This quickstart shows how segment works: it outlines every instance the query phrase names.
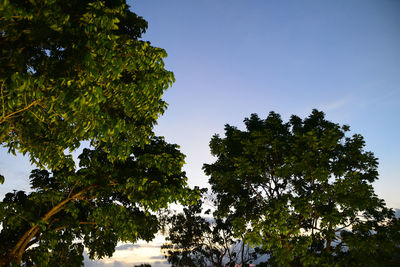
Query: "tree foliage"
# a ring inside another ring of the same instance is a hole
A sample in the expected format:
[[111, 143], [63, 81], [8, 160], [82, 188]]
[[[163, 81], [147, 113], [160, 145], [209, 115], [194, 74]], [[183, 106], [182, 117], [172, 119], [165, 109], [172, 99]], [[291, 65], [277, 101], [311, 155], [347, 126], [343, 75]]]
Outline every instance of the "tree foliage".
[[184, 158], [175, 145], [168, 144], [160, 138], [153, 138], [150, 144], [140, 147], [133, 147], [131, 156], [124, 161], [110, 162], [105, 151], [100, 149], [94, 150], [85, 149], [80, 156], [80, 169], [72, 171], [67, 168], [62, 168], [52, 172], [38, 169], [33, 171], [30, 177], [32, 192], [15, 191], [6, 195], [0, 207], [0, 219], [2, 226], [0, 233], [0, 266], [7, 266], [11, 263], [32, 266], [81, 266], [83, 261], [83, 247], [87, 247], [90, 258], [100, 258], [112, 256], [118, 241], [134, 242], [140, 239], [151, 241], [158, 230], [158, 221], [154, 212], [166, 207], [169, 203], [179, 201], [183, 203], [190, 201], [186, 181], [185, 173], [181, 170]]
[[172, 73], [164, 69], [163, 59], [166, 55], [165, 50], [151, 46], [149, 42], [139, 40], [147, 27], [147, 21], [130, 11], [124, 0], [73, 0], [69, 1], [51, 0], [30, 1], [26, 0], [0, 0], [0, 103], [0, 143], [8, 148], [10, 152], [28, 153], [32, 162], [53, 169], [65, 165], [68, 158], [70, 168], [73, 164], [70, 156], [65, 154], [67, 148], [72, 151], [79, 147], [81, 141], [88, 140], [93, 147], [105, 149], [110, 160], [123, 159], [130, 156], [130, 147], [146, 143], [158, 116], [164, 112], [166, 104], [161, 98], [163, 92], [174, 80]]
[[246, 131], [226, 124], [224, 139], [215, 134], [210, 143], [211, 153], [218, 158], [214, 164], [204, 164], [204, 170], [210, 177], [209, 181], [217, 198], [219, 216], [232, 216], [234, 232], [238, 236], [244, 235], [247, 242], [265, 248], [270, 254], [269, 264], [280, 266], [367, 266], [399, 265], [400, 257], [400, 229], [399, 222], [394, 216], [393, 210], [387, 208], [383, 200], [379, 199], [374, 192], [372, 183], [378, 179], [377, 160], [371, 152], [364, 151], [365, 142], [361, 135], [345, 136], [350, 128], [326, 120], [322, 112], [315, 110], [305, 120], [293, 115], [288, 123], [284, 123], [279, 115], [273, 112], [264, 120], [254, 114], [245, 120]]

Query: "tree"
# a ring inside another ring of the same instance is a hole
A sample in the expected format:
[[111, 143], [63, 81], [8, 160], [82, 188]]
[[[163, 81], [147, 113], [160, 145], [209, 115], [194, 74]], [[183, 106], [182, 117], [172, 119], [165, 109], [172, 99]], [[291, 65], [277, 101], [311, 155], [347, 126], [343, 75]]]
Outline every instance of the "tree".
[[[100, 258], [112, 255], [117, 241], [151, 240], [159, 225], [154, 213], [174, 201], [183, 201], [190, 198], [182, 168], [183, 156], [174, 145], [169, 145], [159, 138], [155, 138], [152, 129], [157, 119], [164, 111], [167, 105], [161, 98], [163, 93], [172, 83], [174, 78], [172, 73], [164, 69], [163, 59], [167, 52], [140, 39], [147, 27], [147, 22], [129, 10], [125, 0], [74, 0], [70, 1], [50, 0], [18, 0], [12, 1], [0, 0], [0, 143], [12, 153], [29, 154], [30, 158], [40, 169], [33, 171], [30, 177], [33, 192], [27, 193], [20, 191], [7, 194], [0, 206], [0, 267], [16, 264], [47, 266], [81, 266], [83, 246], [88, 247], [90, 257]], [[85, 149], [80, 158], [81, 169], [76, 169], [70, 153], [79, 147], [86, 140], [93, 150]], [[0, 184], [5, 178], [0, 175]]]
[[0, 219], [2, 226], [0, 233], [0, 266], [9, 266], [13, 264], [28, 266], [83, 266], [83, 247], [87, 247], [90, 258], [100, 258], [112, 256], [118, 241], [134, 242], [140, 239], [151, 241], [158, 230], [158, 220], [154, 213], [165, 207], [170, 203], [178, 201], [184, 204], [191, 199], [186, 184], [185, 174], [181, 169], [184, 162], [184, 155], [179, 152], [176, 145], [167, 144], [162, 138], [153, 138], [151, 142], [143, 147], [136, 146], [131, 149], [132, 153], [127, 160], [111, 162], [103, 149], [91, 150], [85, 148], [80, 157], [80, 169], [72, 171], [67, 168], [60, 168], [50, 173], [46, 170], [37, 169], [33, 171], [30, 177], [32, 192], [15, 191], [7, 194], [0, 204]]
[[394, 212], [386, 207], [384, 202], [374, 194], [372, 183], [378, 179], [377, 160], [371, 152], [364, 151], [365, 143], [361, 135], [345, 136], [350, 128], [326, 120], [322, 112], [315, 110], [305, 120], [293, 115], [288, 123], [283, 123], [280, 116], [272, 111], [264, 121], [254, 114], [244, 120], [247, 129], [243, 131], [226, 124], [224, 139], [215, 134], [210, 143], [211, 153], [218, 158], [215, 163], [204, 165], [205, 173], [210, 176], [209, 181], [217, 198], [219, 216], [232, 216], [234, 232], [237, 236], [244, 235], [245, 241], [263, 248], [270, 253], [269, 264], [275, 266], [306, 266], [310, 265], [341, 266], [379, 266], [399, 263], [400, 235], [399, 221], [394, 217]]
[[[162, 251], [169, 262], [174, 266], [185, 266], [198, 267], [215, 266], [220, 267], [229, 265], [242, 264], [244, 267], [257, 258], [257, 252], [251, 249], [240, 239], [233, 237], [233, 230], [229, 218], [214, 218], [209, 216], [211, 210], [203, 211], [203, 200], [198, 200], [196, 204], [189, 205], [184, 208], [182, 213], [172, 215], [167, 217], [166, 221], [168, 229], [167, 243], [163, 244]], [[203, 196], [208, 189], [202, 189]]]
[[8, 148], [10, 152], [28, 153], [32, 162], [39, 166], [54, 169], [67, 164], [72, 169], [73, 160], [66, 150], [73, 151], [79, 147], [81, 141], [87, 140], [95, 148], [107, 149], [107, 155], [111, 161], [125, 159], [130, 155], [130, 148], [139, 144], [143, 145], [149, 142], [148, 137], [153, 135], [152, 129], [159, 115], [163, 113], [167, 105], [161, 98], [163, 92], [170, 86], [174, 79], [172, 73], [164, 69], [163, 57], [167, 55], [163, 49], [152, 47], [149, 42], [139, 40], [147, 27], [147, 21], [130, 11], [124, 0], [74, 0], [70, 1], [50, 0], [29, 1], [25, 0], [2, 0], [0, 4], [0, 103], [0, 143]]

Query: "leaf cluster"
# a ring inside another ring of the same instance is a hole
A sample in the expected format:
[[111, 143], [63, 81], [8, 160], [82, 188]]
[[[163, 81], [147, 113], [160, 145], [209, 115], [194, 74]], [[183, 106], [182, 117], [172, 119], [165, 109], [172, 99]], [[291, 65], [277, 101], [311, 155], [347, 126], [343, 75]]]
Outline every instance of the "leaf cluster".
[[67, 164], [72, 169], [73, 161], [67, 150], [73, 151], [79, 147], [81, 141], [88, 140], [93, 147], [107, 147], [107, 155], [111, 161], [124, 159], [129, 156], [131, 146], [148, 144], [148, 137], [153, 135], [152, 129], [157, 119], [164, 111], [167, 105], [161, 98], [162, 94], [172, 83], [174, 78], [172, 73], [164, 69], [163, 59], [166, 55], [165, 50], [151, 46], [149, 42], [139, 40], [147, 27], [147, 21], [129, 10], [129, 6], [123, 1], [107, 0], [103, 1], [85, 0], [74, 0], [70, 1], [48, 0], [33, 1], [23, 0], [2, 0], [0, 6], [0, 84], [1, 88], [0, 129], [0, 142], [12, 152], [28, 153], [32, 162], [41, 167], [56, 169]]

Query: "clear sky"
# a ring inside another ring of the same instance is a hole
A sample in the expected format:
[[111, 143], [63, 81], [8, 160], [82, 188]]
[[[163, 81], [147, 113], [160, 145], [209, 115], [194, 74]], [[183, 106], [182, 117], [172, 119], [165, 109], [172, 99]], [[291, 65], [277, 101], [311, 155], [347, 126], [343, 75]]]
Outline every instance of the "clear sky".
[[[201, 170], [202, 164], [214, 161], [209, 152], [208, 143], [214, 133], [223, 134], [224, 124], [228, 123], [243, 128], [242, 120], [253, 112], [264, 118], [272, 110], [281, 114], [286, 121], [292, 113], [305, 118], [314, 107], [324, 111], [328, 119], [337, 123], [350, 125], [352, 132], [363, 135], [367, 144], [366, 150], [372, 151], [379, 160], [380, 180], [374, 184], [376, 193], [387, 202], [389, 207], [400, 208], [400, 158], [398, 154], [400, 150], [400, 0], [341, 0], [331, 1], [309, 0], [169, 0], [136, 0], [128, 1], [133, 11], [147, 20], [150, 26], [143, 39], [167, 51], [166, 68], [174, 72], [177, 82], [164, 94], [169, 107], [156, 128], [156, 134], [165, 136], [167, 141], [179, 144], [183, 152], [187, 155], [185, 168], [191, 185], [207, 186], [207, 178]], [[1, 194], [13, 188], [18, 189], [27, 185], [25, 167], [30, 165], [20, 157], [7, 156], [3, 149], [0, 154], [0, 168], [6, 179], [6, 184], [1, 187]], [[121, 247], [115, 258], [104, 262], [107, 266], [122, 266], [135, 262], [134, 247]], [[148, 256], [150, 262], [163, 261], [156, 255], [159, 249], [154, 249], [152, 256]]]
[[281, 114], [286, 121], [292, 113], [305, 118], [314, 107], [324, 111], [328, 119], [337, 123], [350, 125], [352, 132], [363, 135], [367, 144], [366, 149], [374, 152], [380, 163], [380, 180], [375, 185], [376, 191], [392, 207], [400, 207], [398, 192], [400, 185], [400, 138], [400, 1], [394, 0], [281, 1], [263, 0], [203, 0], [189, 1], [138, 0], [130, 2], [132, 9], [148, 21], [149, 27], [143, 39], [151, 41], [153, 45], [164, 48], [168, 53], [166, 68], [174, 72], [177, 81], [165, 94], [169, 107], [156, 129], [157, 134], [165, 136], [168, 141], [178, 143], [187, 157], [186, 168], [191, 185], [207, 186], [207, 179], [201, 169], [203, 163], [214, 161], [209, 154], [208, 144], [213, 133], [223, 134], [223, 125], [227, 123], [243, 128], [243, 119], [255, 112], [264, 117], [272, 110]]

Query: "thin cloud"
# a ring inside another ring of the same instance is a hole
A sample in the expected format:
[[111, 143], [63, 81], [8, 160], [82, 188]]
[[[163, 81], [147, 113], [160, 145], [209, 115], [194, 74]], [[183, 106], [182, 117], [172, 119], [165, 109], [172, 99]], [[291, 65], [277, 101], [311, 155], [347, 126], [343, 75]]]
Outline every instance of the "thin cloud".
[[158, 256], [152, 256], [149, 258], [153, 260], [160, 259], [158, 260], [163, 260], [166, 258], [164, 256], [160, 255]]
[[114, 250], [131, 250], [135, 248], [139, 248], [141, 246], [137, 244], [124, 244], [122, 245], [121, 245], [115, 248], [117, 249]]
[[347, 97], [331, 102], [319, 105], [318, 107], [317, 105], [317, 109], [327, 112], [325, 111], [331, 111], [336, 110], [342, 108], [351, 102], [351, 98], [350, 97]]

